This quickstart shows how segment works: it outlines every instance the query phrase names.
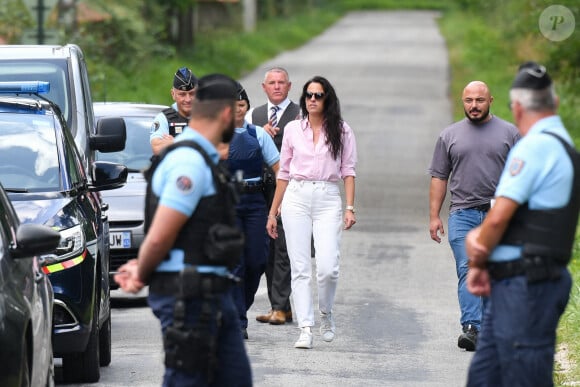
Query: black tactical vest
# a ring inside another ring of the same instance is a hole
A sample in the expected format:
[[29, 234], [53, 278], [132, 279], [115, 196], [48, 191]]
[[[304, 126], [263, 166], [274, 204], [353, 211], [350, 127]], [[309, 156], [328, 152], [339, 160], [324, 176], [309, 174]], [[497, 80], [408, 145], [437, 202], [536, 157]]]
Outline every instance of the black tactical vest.
[[224, 227], [219, 229], [217, 238], [230, 238], [229, 241], [239, 237], [239, 235], [232, 236], [231, 232], [237, 232], [235, 217], [235, 206], [237, 198], [233, 188], [229, 182], [229, 177], [226, 170], [214, 164], [209, 156], [196, 142], [188, 140], [177, 142], [167, 146], [144, 174], [147, 181], [147, 186], [145, 206], [145, 232], [147, 233], [159, 202], [159, 197], [152, 192], [152, 178], [155, 170], [166, 155], [177, 147], [186, 146], [193, 148], [203, 156], [207, 164], [211, 168], [216, 194], [202, 198], [194, 212], [182, 228], [172, 248], [182, 249], [184, 253], [184, 263], [194, 265], [210, 265], [234, 267], [239, 261], [241, 251], [229, 254], [224, 258], [214, 258], [211, 249], [215, 246], [208, 246], [216, 237], [213, 232], [217, 226], [224, 226], [227, 232], [223, 233]]
[[558, 264], [566, 265], [571, 257], [580, 208], [580, 154], [569, 144], [559, 136], [550, 132], [544, 132], [555, 137], [562, 143], [571, 159], [574, 170], [574, 177], [570, 201], [566, 206], [558, 209], [540, 210], [531, 210], [528, 203], [521, 205], [514, 215], [500, 243], [502, 244], [523, 246], [523, 256], [541, 256], [553, 259]]
[[166, 118], [168, 122], [169, 133], [173, 138], [177, 135], [182, 133], [184, 128], [188, 125], [189, 120], [178, 113], [174, 108], [170, 107], [163, 110], [162, 111]]
[[234, 175], [238, 171], [242, 171], [244, 180], [258, 177], [262, 178], [263, 167], [263, 161], [262, 150], [256, 134], [256, 127], [252, 124], [248, 124], [247, 131], [240, 133], [236, 132], [230, 143], [228, 159], [226, 160], [230, 175]]

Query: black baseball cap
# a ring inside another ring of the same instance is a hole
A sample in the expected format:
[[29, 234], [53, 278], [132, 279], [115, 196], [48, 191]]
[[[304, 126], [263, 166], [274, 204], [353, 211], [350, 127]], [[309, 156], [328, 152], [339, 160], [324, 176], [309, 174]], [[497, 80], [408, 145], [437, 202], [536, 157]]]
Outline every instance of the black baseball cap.
[[547, 88], [552, 84], [552, 80], [544, 66], [532, 61], [529, 61], [519, 65], [518, 72], [511, 86], [512, 89], [521, 88], [526, 89], [541, 90]]
[[198, 80], [188, 67], [180, 67], [176, 72], [174, 76], [173, 87], [178, 90], [187, 91], [191, 90], [195, 88]]
[[228, 100], [238, 100], [238, 83], [228, 76], [221, 74], [210, 74], [199, 78], [196, 90], [196, 99], [200, 101], [225, 99]]

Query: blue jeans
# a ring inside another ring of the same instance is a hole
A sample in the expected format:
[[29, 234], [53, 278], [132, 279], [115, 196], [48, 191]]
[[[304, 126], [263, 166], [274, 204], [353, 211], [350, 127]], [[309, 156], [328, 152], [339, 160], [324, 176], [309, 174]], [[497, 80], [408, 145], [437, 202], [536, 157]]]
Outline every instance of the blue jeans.
[[470, 209], [461, 209], [450, 212], [448, 223], [448, 238], [456, 263], [456, 271], [458, 279], [458, 297], [461, 314], [460, 321], [461, 325], [471, 324], [478, 330], [480, 329], [483, 307], [483, 301], [481, 297], [475, 296], [468, 291], [466, 282], [468, 269], [468, 259], [465, 244], [465, 239], [468, 232], [482, 223], [485, 216], [486, 212]]
[[478, 338], [477, 348], [469, 369], [467, 387], [510, 387], [514, 386], [521, 387], [545, 386], [549, 387], [553, 385], [553, 368], [556, 339], [556, 331], [559, 319], [567, 304], [572, 282], [567, 268], [561, 268], [561, 278], [555, 281], [546, 281], [529, 284], [525, 276], [519, 276], [492, 282], [492, 291], [486, 306], [484, 319], [481, 332]]
[[[214, 320], [209, 330], [218, 336], [218, 345], [217, 352], [218, 364], [214, 374], [214, 381], [209, 385], [205, 375], [194, 371], [190, 373], [166, 367], [163, 379], [163, 387], [184, 387], [221, 386], [225, 387], [234, 386], [241, 387], [252, 386], [252, 378], [250, 365], [241, 333], [237, 311], [232, 300], [231, 292], [225, 292], [218, 301], [222, 313], [221, 324], [219, 328]], [[173, 324], [175, 297], [149, 293], [148, 303], [156, 317], [160, 320], [163, 334], [167, 327]], [[198, 299], [188, 301], [186, 308], [186, 326], [193, 326], [197, 323], [202, 302]]]

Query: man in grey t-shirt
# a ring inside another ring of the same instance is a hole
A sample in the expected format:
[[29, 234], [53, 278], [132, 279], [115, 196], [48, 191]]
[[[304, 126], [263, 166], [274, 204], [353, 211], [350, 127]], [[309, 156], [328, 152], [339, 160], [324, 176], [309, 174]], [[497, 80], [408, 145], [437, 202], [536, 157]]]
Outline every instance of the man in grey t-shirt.
[[482, 318], [483, 303], [482, 299], [469, 293], [466, 286], [466, 280], [468, 269], [468, 259], [465, 247], [465, 235], [473, 228], [481, 224], [489, 208], [509, 151], [520, 137], [518, 129], [513, 125], [489, 113], [493, 99], [486, 84], [479, 81], [472, 81], [463, 90], [462, 99], [466, 118], [451, 125], [442, 131], [437, 141], [429, 171], [431, 178], [429, 199], [430, 217], [430, 237], [439, 244], [445, 231], [440, 217], [440, 213], [448, 187], [451, 195], [448, 225], [449, 229], [448, 239], [456, 262], [456, 270], [458, 278], [458, 296], [461, 313], [460, 321], [462, 328], [462, 332], [458, 339], [458, 347], [474, 352]]

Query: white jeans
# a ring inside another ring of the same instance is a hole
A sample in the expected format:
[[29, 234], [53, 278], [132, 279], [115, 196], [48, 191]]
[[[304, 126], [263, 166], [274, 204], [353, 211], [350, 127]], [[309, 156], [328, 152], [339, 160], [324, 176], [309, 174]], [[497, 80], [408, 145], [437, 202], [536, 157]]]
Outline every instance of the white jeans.
[[317, 273], [318, 295], [318, 303], [319, 311], [323, 313], [331, 312], [334, 302], [339, 273], [340, 241], [343, 227], [342, 210], [342, 202], [338, 183], [315, 181], [301, 181], [291, 180], [285, 192], [281, 207], [281, 215], [286, 238], [287, 249], [291, 265], [291, 285], [294, 304], [294, 314], [300, 328], [314, 325], [313, 297], [311, 291], [312, 264], [311, 257], [311, 238], [313, 235]]

